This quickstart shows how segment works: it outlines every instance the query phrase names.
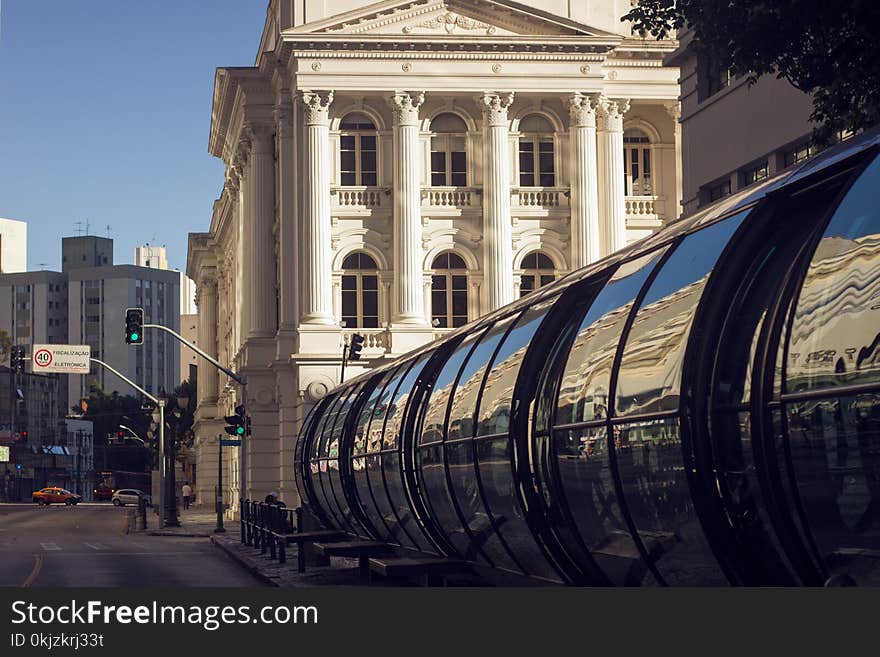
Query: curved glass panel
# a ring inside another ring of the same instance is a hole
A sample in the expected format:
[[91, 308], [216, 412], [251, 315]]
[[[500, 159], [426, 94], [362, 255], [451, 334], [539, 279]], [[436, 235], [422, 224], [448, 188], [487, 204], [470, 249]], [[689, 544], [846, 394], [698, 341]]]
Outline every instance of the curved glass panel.
[[687, 236], [664, 263], [641, 303], [627, 337], [619, 372], [615, 402], [615, 415], [622, 415], [650, 413], [678, 410], [682, 363], [687, 339], [693, 317], [712, 269], [721, 253], [746, 216], [744, 212]]
[[[432, 443], [419, 449], [417, 453], [417, 463], [423, 488], [423, 493], [427, 508], [431, 509], [436, 525], [444, 534], [451, 545], [463, 559], [486, 561], [481, 549], [482, 541], [479, 533], [472, 538], [471, 531], [480, 528], [464, 527], [450, 488], [452, 479], [457, 475], [474, 480], [473, 470], [469, 473], [456, 467], [446, 468], [447, 453], [442, 444]], [[429, 406], [424, 425], [442, 436], [446, 430], [446, 416], [460, 371], [468, 363], [475, 345], [485, 332], [478, 332], [465, 339], [452, 354], [440, 373], [429, 401]], [[468, 484], [464, 481], [458, 485], [463, 488]], [[462, 499], [470, 499], [470, 493]]]
[[345, 496], [340, 471], [340, 450], [345, 439], [343, 431], [351, 418], [348, 416], [357, 411], [355, 403], [364, 385], [364, 381], [352, 388], [350, 393], [341, 408], [328, 445], [328, 451], [327, 472], [331, 489], [340, 512], [341, 517], [349, 528], [355, 533], [361, 533], [362, 529]]
[[427, 444], [442, 441], [444, 433], [449, 400], [452, 394], [461, 367], [481, 333], [478, 332], [470, 335], [458, 346], [447, 360], [438, 375], [427, 403], [428, 407], [421, 430], [418, 434], [418, 444]]
[[339, 407], [347, 391], [343, 390], [337, 393], [329, 402], [323, 417], [312, 440], [312, 456], [309, 464], [313, 488], [315, 492], [317, 504], [328, 514], [337, 528], [342, 526], [340, 520], [337, 516], [337, 510], [329, 490], [329, 484], [325, 485], [326, 472], [327, 468], [326, 453], [327, 442], [337, 415]]
[[295, 479], [298, 491], [306, 504], [314, 505], [315, 501], [310, 493], [310, 486], [306, 486], [305, 480], [308, 467], [308, 444], [314, 426], [321, 417], [320, 410], [320, 401], [311, 408], [304, 421], [295, 446], [294, 458], [295, 470]]
[[703, 533], [692, 499], [682, 458], [679, 422], [676, 417], [613, 426], [616, 463], [624, 491], [626, 505], [646, 551], [668, 584], [687, 586], [726, 585], [728, 581], [716, 561]]
[[[369, 485], [372, 490], [376, 510], [391, 534], [391, 542], [403, 545], [411, 545], [411, 541], [407, 537], [400, 525], [399, 520], [389, 498], [383, 468], [384, 455], [380, 454], [375, 460], [368, 459], [366, 469]], [[403, 364], [393, 374], [377, 401], [370, 426], [368, 444], [368, 452], [378, 452], [382, 444], [383, 436], [387, 429], [387, 423], [394, 410], [392, 404], [394, 396], [402, 380], [408, 371], [412, 361]]]
[[400, 434], [404, 414], [421, 372], [433, 352], [421, 354], [400, 382], [393, 396], [388, 417], [383, 434], [383, 450], [381, 457], [384, 476], [385, 490], [397, 524], [403, 532], [398, 532], [402, 545], [423, 549], [428, 542], [422, 539], [420, 530], [416, 525], [405, 493], [400, 451]]
[[507, 433], [509, 428], [510, 412], [513, 391], [520, 369], [521, 364], [531, 340], [552, 305], [558, 301], [558, 297], [553, 297], [530, 308], [524, 313], [506, 336], [494, 358], [480, 397], [480, 406], [477, 416], [477, 436], [484, 436]]
[[384, 373], [371, 392], [361, 411], [358, 421], [358, 435], [352, 460], [352, 468], [355, 487], [361, 508], [381, 540], [391, 540], [391, 534], [382, 515], [379, 511], [375, 496], [384, 497], [383, 488], [374, 489], [372, 483], [378, 480], [381, 485], [381, 478], [379, 458], [376, 454], [381, 444], [382, 427], [386, 404], [382, 401], [392, 394], [387, 390], [389, 382], [400, 368], [393, 368]]
[[631, 535], [619, 505], [609, 458], [607, 425], [555, 431], [553, 446], [564, 495], [583, 544], [588, 550], [596, 564], [613, 584], [625, 586], [649, 585], [653, 579]]
[[472, 437], [474, 433], [474, 417], [479, 394], [486, 369], [499, 343], [516, 316], [502, 319], [493, 325], [483, 336], [474, 348], [463, 368], [453, 393], [452, 407], [448, 425], [447, 440]]
[[557, 404], [556, 425], [563, 425], [607, 418], [608, 412], [611, 370], [624, 324], [634, 301], [656, 263], [662, 255], [662, 250], [622, 264], [595, 299], [583, 319], [567, 360]]
[[788, 431], [791, 462], [797, 481], [797, 491], [811, 532], [830, 575], [848, 575], [861, 584], [876, 584], [880, 575], [880, 562], [876, 557], [880, 541], [880, 392], [793, 403], [787, 406]]
[[848, 192], [836, 211], [815, 252], [797, 303], [788, 350], [786, 392], [793, 393], [814, 389], [866, 383], [880, 383], [880, 209], [874, 195], [880, 183], [880, 157], [866, 169]]

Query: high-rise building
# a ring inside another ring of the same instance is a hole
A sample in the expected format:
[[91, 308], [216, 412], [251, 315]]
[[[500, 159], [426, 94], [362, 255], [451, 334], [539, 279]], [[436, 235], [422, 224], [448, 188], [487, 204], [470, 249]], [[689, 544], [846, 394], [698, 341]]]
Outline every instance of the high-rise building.
[[168, 266], [165, 246], [155, 246], [147, 244], [135, 248], [135, 257], [134, 264], [137, 266], [167, 270]]
[[113, 254], [113, 240], [109, 238], [103, 238], [90, 235], [62, 238], [62, 272], [67, 272], [80, 268], [89, 268], [110, 266], [114, 265]]
[[[103, 360], [153, 394], [163, 389], [170, 393], [179, 384], [180, 354], [177, 342], [163, 331], [151, 330], [146, 331], [144, 345], [135, 347], [125, 344], [125, 310], [130, 307], [144, 307], [146, 322], [160, 324], [178, 332], [180, 328], [180, 272], [127, 265], [83, 266], [82, 262], [112, 262], [113, 243], [110, 239], [85, 236], [63, 239], [64, 272], [42, 271], [0, 275], [0, 328], [9, 332], [16, 344], [89, 344], [93, 357]], [[89, 375], [60, 375], [59, 394], [66, 408], [77, 405], [81, 397], [87, 396], [93, 379], [108, 393], [134, 394], [130, 387], [104, 368], [95, 366]]]
[[27, 223], [22, 221], [0, 218], [0, 274], [22, 272], [27, 271]]

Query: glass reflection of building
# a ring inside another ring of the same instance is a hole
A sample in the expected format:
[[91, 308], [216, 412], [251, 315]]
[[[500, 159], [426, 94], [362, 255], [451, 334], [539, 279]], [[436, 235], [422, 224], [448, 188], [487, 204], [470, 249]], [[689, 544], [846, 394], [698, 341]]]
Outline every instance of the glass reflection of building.
[[296, 450], [297, 482], [309, 510], [325, 524], [410, 551], [461, 558], [491, 577], [585, 585], [821, 585], [828, 582], [880, 583], [880, 465], [880, 214], [870, 192], [880, 183], [880, 133], [865, 134], [722, 202], [610, 257], [551, 284], [423, 348], [330, 392], [304, 424]]

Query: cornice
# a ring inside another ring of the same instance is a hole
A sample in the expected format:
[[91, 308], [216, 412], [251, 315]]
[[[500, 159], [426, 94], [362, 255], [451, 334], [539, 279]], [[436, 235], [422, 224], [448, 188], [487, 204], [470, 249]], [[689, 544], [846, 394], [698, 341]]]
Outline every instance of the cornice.
[[524, 53], [508, 52], [500, 53], [484, 52], [437, 52], [355, 51], [326, 51], [298, 50], [291, 53], [292, 57], [299, 59], [344, 59], [361, 60], [365, 59], [378, 60], [429, 60], [490, 61], [536, 61], [579, 62], [605, 62], [605, 56], [601, 54], [587, 53]]

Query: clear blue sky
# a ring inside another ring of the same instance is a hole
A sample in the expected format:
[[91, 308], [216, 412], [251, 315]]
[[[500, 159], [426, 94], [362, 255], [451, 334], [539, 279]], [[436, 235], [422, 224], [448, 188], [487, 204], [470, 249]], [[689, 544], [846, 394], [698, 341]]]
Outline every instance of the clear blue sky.
[[170, 268], [185, 268], [187, 232], [208, 231], [213, 202], [223, 185], [223, 164], [207, 152], [214, 73], [217, 66], [249, 66], [254, 62], [269, 0], [0, 0], [0, 216], [28, 221], [28, 269], [60, 269], [61, 237], [75, 235], [75, 222], [89, 220], [92, 234], [106, 236], [109, 223], [116, 264], [132, 263], [134, 246], [146, 243], [166, 245]]

